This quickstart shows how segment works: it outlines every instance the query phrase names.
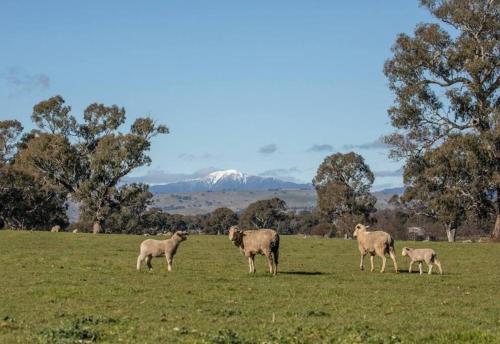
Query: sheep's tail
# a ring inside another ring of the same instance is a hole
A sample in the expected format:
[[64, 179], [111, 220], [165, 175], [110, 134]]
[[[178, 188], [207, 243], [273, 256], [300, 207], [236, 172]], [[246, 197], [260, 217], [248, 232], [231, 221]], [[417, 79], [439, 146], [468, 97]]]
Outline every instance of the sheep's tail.
[[388, 239], [387, 241], [386, 241], [384, 253], [387, 254], [391, 254], [391, 253], [395, 254], [395, 242], [393, 238], [389, 234]]
[[279, 250], [280, 240], [279, 235], [280, 234], [276, 233], [274, 238], [272, 242], [271, 243], [271, 252], [273, 253], [274, 261], [276, 265], [278, 264], [279, 256]]
[[431, 257], [431, 262], [433, 262], [433, 263], [437, 261], [439, 261], [436, 253], [434, 252]]

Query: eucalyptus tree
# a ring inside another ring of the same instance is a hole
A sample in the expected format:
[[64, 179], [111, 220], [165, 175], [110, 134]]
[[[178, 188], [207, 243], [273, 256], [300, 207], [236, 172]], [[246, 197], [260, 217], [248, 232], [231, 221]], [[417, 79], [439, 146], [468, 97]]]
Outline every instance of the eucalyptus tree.
[[428, 150], [419, 158], [414, 158], [409, 161], [405, 170], [404, 179], [408, 187], [402, 199], [404, 203], [415, 215], [424, 215], [434, 219], [444, 226], [449, 241], [454, 241], [457, 228], [466, 220], [469, 215], [483, 216], [492, 210], [490, 200], [495, 196], [492, 192], [488, 193], [489, 176], [476, 167], [485, 166], [489, 159], [487, 153], [481, 148], [478, 137], [473, 135], [462, 135], [450, 138], [436, 149]]
[[[500, 0], [420, 0], [421, 5], [429, 11], [439, 22], [419, 24], [412, 35], [402, 33], [397, 38], [392, 50], [393, 55], [385, 64], [384, 71], [395, 97], [394, 105], [388, 111], [392, 125], [396, 128], [396, 132], [386, 138], [386, 142], [394, 146], [390, 156], [407, 160], [406, 169], [411, 168], [416, 162], [427, 157], [426, 152], [431, 152], [452, 138], [457, 143], [456, 136], [473, 135], [477, 140], [477, 145], [474, 149], [482, 151], [480, 165], [470, 167], [487, 176], [489, 182], [484, 184], [472, 181], [475, 186], [482, 184], [483, 190], [473, 202], [485, 202], [483, 208], [491, 208], [497, 221], [491, 235], [498, 238], [500, 231], [500, 94]], [[462, 146], [464, 154], [468, 156], [468, 147]], [[469, 185], [460, 185], [466, 191]], [[479, 172], [470, 174], [479, 177]], [[492, 195], [489, 200], [483, 195]], [[418, 172], [425, 173], [425, 167]]]
[[210, 215], [207, 220], [205, 224], [205, 232], [212, 234], [226, 234], [229, 228], [234, 225], [238, 224], [238, 216], [235, 212], [230, 209], [226, 207], [222, 207], [214, 210]]
[[271, 198], [273, 199], [261, 200], [251, 203], [241, 215], [239, 222], [240, 225], [245, 228], [253, 228], [257, 229], [262, 228], [270, 228], [279, 229], [281, 223], [286, 221], [288, 217], [286, 213], [287, 206], [285, 201], [279, 198]]
[[3, 226], [12, 229], [20, 229], [45, 230], [56, 224], [63, 226], [68, 222], [66, 214], [65, 194], [63, 190], [49, 186], [39, 175], [26, 171], [16, 163], [17, 148], [23, 128], [20, 122], [16, 120], [5, 120], [0, 122], [0, 221]]
[[326, 157], [319, 167], [316, 175], [313, 181], [318, 197], [318, 207], [324, 216], [343, 230], [347, 234], [353, 229], [356, 222], [369, 222], [371, 213], [375, 211], [376, 198], [369, 192], [374, 181], [374, 175], [364, 160], [362, 156], [352, 152], [344, 154], [338, 153]]
[[126, 110], [115, 105], [107, 106], [103, 104], [93, 103], [83, 111], [83, 123], [78, 123], [77, 119], [71, 115], [71, 107], [65, 105], [64, 99], [59, 95], [34, 105], [32, 119], [38, 128], [25, 138], [19, 157], [23, 164], [53, 183], [64, 188], [71, 198], [80, 203], [85, 211], [85, 215], [92, 218], [94, 234], [100, 232], [105, 218], [119, 198], [117, 188], [120, 179], [138, 167], [150, 164], [151, 158], [146, 154], [150, 150], [152, 137], [169, 132], [165, 125], [156, 125], [151, 118], [137, 118], [126, 133], [121, 133], [120, 128], [126, 119]]

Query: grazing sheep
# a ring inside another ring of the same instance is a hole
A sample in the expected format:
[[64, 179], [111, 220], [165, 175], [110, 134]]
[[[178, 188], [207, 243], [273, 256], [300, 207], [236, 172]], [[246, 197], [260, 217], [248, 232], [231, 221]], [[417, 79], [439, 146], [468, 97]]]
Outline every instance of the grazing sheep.
[[243, 231], [238, 228], [238, 226], [232, 226], [229, 230], [229, 239], [233, 241], [234, 245], [240, 248], [241, 253], [247, 257], [249, 265], [249, 273], [254, 273], [256, 272], [254, 259], [256, 254], [264, 255], [268, 258], [269, 271], [271, 274], [276, 275], [278, 271], [279, 245], [279, 234], [274, 230], [270, 229], [248, 230]]
[[75, 229], [71, 232], [76, 233], [80, 232], [79, 231], [78, 229]]
[[148, 239], [143, 241], [140, 246], [140, 253], [137, 259], [137, 270], [140, 270], [141, 265], [144, 259], [150, 271], [152, 268], [151, 261], [154, 256], [155, 257], [165, 256], [167, 261], [168, 267], [168, 271], [171, 271], [172, 269], [173, 258], [176, 253], [178, 247], [182, 241], [186, 240], [188, 235], [187, 231], [176, 231], [170, 239], [164, 240], [160, 240]]
[[367, 231], [365, 226], [359, 223], [355, 228], [353, 235], [353, 237], [357, 239], [358, 243], [358, 247], [361, 254], [360, 270], [364, 270], [363, 264], [365, 255], [369, 253], [370, 254], [371, 270], [373, 273], [374, 269], [374, 256], [377, 255], [382, 258], [382, 267], [380, 272], [385, 272], [386, 260], [385, 254], [389, 254], [393, 262], [395, 271], [398, 274], [398, 270], [394, 248], [394, 240], [388, 233], [381, 231]]
[[402, 251], [402, 256], [407, 256], [411, 259], [409, 269], [409, 273], [413, 272], [412, 271], [412, 265], [415, 261], [419, 263], [419, 268], [420, 274], [423, 274], [422, 267], [422, 262], [425, 261], [428, 266], [428, 274], [432, 273], [433, 264], [437, 265], [441, 274], [443, 274], [441, 264], [439, 260], [437, 259], [437, 255], [435, 251], [431, 249], [415, 249], [407, 247], [404, 247]]
[[61, 229], [62, 228], [58, 225], [56, 225], [52, 227], [50, 231], [53, 232], [59, 232]]

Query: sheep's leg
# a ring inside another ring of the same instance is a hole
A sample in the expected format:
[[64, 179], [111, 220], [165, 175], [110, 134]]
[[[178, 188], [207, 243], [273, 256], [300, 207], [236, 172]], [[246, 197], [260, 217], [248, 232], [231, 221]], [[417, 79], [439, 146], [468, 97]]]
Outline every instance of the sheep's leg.
[[278, 251], [274, 251], [273, 253], [274, 263], [275, 264], [274, 275], [276, 275], [278, 271], [278, 263], [279, 253]]
[[436, 259], [435, 259], [434, 263], [437, 265], [441, 275], [443, 274], [443, 273], [440, 261]]
[[142, 262], [144, 258], [142, 255], [139, 255], [137, 259], [137, 267], [136, 265], [137, 270], [140, 270]]
[[395, 271], [397, 273], [399, 273], [398, 267], [396, 259], [396, 256], [394, 252], [394, 249], [391, 247], [389, 251], [390, 256], [393, 262]]
[[361, 270], [363, 271], [364, 269], [364, 258], [366, 254], [367, 253], [361, 253], [361, 256], [360, 269]]
[[253, 255], [251, 256], [252, 264], [252, 269], [253, 271], [251, 272], [255, 273], [256, 272], [255, 263], [255, 255]]
[[412, 273], [412, 265], [414, 262], [412, 259], [410, 262], [409, 269], [409, 273]]
[[386, 259], [385, 255], [381, 255], [382, 261], [382, 267], [380, 272], [383, 273], [385, 272], [386, 262], [387, 259]]
[[372, 253], [370, 256], [371, 270], [369, 271], [373, 272], [374, 270], [374, 256]]
[[422, 262], [419, 262], [419, 270], [421, 276], [423, 273], [422, 266]]
[[172, 257], [166, 257], [167, 263], [167, 268], [169, 272], [172, 271], [172, 267], [173, 259]]
[[273, 261], [272, 253], [268, 253], [270, 254], [266, 255], [268, 261], [269, 271], [272, 274], [274, 274]]
[[432, 273], [433, 264], [434, 263], [430, 262], [426, 265], [428, 265], [428, 274], [431, 275]]
[[252, 263], [252, 259], [250, 255], [248, 258], [249, 269], [249, 273], [252, 273], [253, 271]]
[[152, 257], [153, 256], [149, 255], [146, 258], [146, 263], [149, 270], [152, 270], [153, 268], [151, 263]]

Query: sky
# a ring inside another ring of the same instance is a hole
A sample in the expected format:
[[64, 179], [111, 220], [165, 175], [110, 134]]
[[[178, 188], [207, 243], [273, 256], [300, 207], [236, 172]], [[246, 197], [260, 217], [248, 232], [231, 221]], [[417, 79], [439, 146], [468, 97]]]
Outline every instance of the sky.
[[402, 186], [401, 163], [389, 160], [387, 148], [380, 144], [379, 138], [393, 131], [386, 112], [394, 100], [383, 72], [383, 62], [391, 56], [390, 49], [399, 33], [411, 33], [419, 22], [433, 21], [416, 0], [314, 1], [193, 1], [43, 1], [2, 0], [0, 7], [0, 120], [17, 118], [28, 131], [33, 128], [30, 118], [34, 104], [55, 95], [62, 95], [76, 117], [80, 118], [85, 107], [94, 102], [124, 106], [128, 112], [124, 132], [136, 117], [149, 116], [170, 128], [170, 134], [154, 138], [151, 151], [152, 164], [134, 171], [132, 176], [147, 176], [146, 181], [200, 176], [215, 169], [236, 169], [252, 175], [274, 176], [310, 183], [324, 157], [334, 153], [354, 151], [362, 155], [376, 176], [374, 189]]

